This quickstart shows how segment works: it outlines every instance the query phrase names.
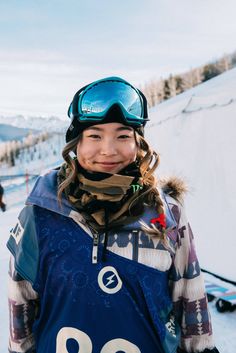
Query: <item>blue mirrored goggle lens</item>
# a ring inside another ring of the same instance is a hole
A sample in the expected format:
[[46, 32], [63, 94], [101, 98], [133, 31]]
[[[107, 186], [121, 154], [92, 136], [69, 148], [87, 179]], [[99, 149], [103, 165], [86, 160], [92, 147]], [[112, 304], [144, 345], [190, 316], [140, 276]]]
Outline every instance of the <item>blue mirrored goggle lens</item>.
[[115, 81], [103, 81], [105, 82], [100, 82], [90, 87], [81, 95], [81, 99], [79, 99], [79, 113], [85, 116], [100, 114], [108, 110], [113, 104], [118, 103], [122, 104], [126, 112], [131, 116], [138, 119], [142, 119], [143, 114], [142, 103], [141, 99], [138, 93], [129, 85], [123, 82]]

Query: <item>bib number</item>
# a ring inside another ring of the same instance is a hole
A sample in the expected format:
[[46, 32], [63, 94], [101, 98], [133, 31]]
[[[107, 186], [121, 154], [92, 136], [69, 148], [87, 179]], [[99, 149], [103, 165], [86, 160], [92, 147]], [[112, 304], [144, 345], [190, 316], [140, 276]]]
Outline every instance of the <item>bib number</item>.
[[[90, 338], [87, 334], [80, 330], [72, 327], [64, 327], [58, 332], [56, 340], [56, 353], [69, 353], [66, 346], [68, 339], [72, 339], [76, 340], [79, 346], [79, 349], [77, 353], [92, 353], [93, 345], [92, 347], [92, 342]], [[121, 351], [125, 353], [141, 353], [140, 349], [134, 344], [124, 339], [118, 338], [106, 342], [99, 353], [116, 353]]]

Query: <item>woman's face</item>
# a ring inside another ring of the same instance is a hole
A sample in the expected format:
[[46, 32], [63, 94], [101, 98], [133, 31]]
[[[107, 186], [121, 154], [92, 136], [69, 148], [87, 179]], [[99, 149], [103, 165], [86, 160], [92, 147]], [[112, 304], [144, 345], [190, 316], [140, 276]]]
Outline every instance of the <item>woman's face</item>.
[[136, 159], [137, 151], [137, 146], [133, 128], [119, 123], [109, 123], [105, 124], [94, 125], [83, 131], [81, 139], [77, 146], [77, 157], [78, 161], [83, 168], [89, 171], [96, 172], [104, 172], [113, 174], [117, 173]]

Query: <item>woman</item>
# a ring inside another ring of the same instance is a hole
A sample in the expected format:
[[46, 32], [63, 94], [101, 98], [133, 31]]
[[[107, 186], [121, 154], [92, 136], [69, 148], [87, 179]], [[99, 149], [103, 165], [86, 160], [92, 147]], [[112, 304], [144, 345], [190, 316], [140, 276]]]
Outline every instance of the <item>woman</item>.
[[148, 117], [146, 100], [143, 94], [123, 79], [112, 77], [97, 81], [84, 87], [75, 94], [68, 113], [72, 120], [66, 135], [67, 144], [62, 152], [65, 162], [59, 169], [39, 178], [20, 215], [18, 225], [12, 231], [7, 245], [12, 254], [10, 270], [10, 352], [65, 353], [111, 353], [120, 352], [131, 353], [218, 352], [213, 343], [211, 325], [204, 289], [204, 285], [195, 251], [191, 229], [185, 218], [180, 201], [184, 187], [180, 182], [173, 180], [160, 187], [157, 183], [154, 172], [159, 162], [159, 156], [152, 151], [143, 136]]

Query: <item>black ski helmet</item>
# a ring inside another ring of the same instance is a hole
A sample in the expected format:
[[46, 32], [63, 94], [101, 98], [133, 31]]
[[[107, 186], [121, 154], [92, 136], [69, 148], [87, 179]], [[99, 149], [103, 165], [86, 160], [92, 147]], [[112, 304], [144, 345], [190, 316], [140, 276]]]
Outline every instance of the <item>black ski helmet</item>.
[[[149, 119], [148, 120], [148, 115], [147, 100], [145, 96], [139, 89], [135, 88], [139, 93], [142, 99], [143, 109], [143, 116], [144, 120], [142, 125], [138, 126], [132, 125], [126, 121], [121, 110], [118, 105], [114, 104], [112, 105], [102, 120], [98, 122], [96, 121], [83, 122], [79, 121], [78, 116], [79, 115], [78, 108], [78, 103], [80, 94], [89, 86], [93, 83], [90, 83], [80, 89], [76, 92], [70, 105], [68, 109], [68, 117], [72, 120], [70, 125], [66, 133], [66, 144], [75, 138], [87, 128], [91, 126], [99, 124], [103, 124], [113, 122], [119, 122], [125, 125], [132, 126], [142, 137], [144, 134], [144, 127]], [[123, 79], [117, 78], [118, 79], [124, 81]]]

